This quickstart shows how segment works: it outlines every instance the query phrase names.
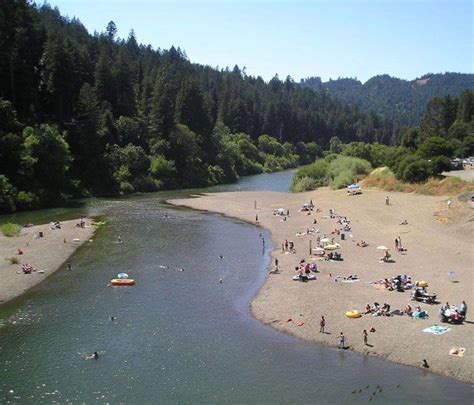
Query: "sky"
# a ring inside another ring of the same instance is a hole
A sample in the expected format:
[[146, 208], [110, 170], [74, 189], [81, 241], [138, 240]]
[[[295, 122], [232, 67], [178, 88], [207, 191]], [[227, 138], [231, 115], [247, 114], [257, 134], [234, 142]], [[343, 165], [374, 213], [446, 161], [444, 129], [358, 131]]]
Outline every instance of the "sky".
[[317, 75], [325, 81], [342, 77], [357, 78], [363, 82], [378, 74], [388, 74], [395, 77], [411, 80], [428, 73], [452, 72], [473, 73], [474, 60], [473, 49], [474, 1], [468, 0], [224, 0], [48, 0], [51, 6], [57, 6], [63, 15], [78, 18], [91, 33], [104, 31], [109, 21], [113, 19], [118, 29], [118, 37], [126, 38], [133, 28], [138, 42], [151, 45], [155, 48], [168, 49], [173, 45], [184, 50], [191, 62], [223, 68], [237, 65], [249, 75], [270, 79], [277, 73], [282, 80], [289, 74], [295, 81]]

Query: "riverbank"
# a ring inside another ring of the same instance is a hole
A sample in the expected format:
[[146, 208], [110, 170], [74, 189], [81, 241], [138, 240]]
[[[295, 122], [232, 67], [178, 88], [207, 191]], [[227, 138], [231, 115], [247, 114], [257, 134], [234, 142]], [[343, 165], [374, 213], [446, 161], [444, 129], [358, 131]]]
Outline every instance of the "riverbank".
[[[439, 302], [460, 305], [464, 299], [469, 307], [474, 304], [471, 269], [474, 257], [472, 242], [474, 236], [473, 213], [469, 205], [456, 199], [448, 209], [447, 198], [372, 190], [365, 190], [362, 195], [349, 197], [344, 191], [333, 191], [324, 188], [316, 191], [298, 194], [266, 192], [249, 192], [206, 194], [198, 198], [171, 200], [172, 204], [219, 213], [253, 223], [258, 215], [259, 225], [269, 229], [276, 250], [272, 254], [272, 268], [275, 259], [279, 260], [280, 274], [268, 274], [266, 282], [250, 305], [256, 318], [280, 331], [289, 333], [303, 339], [333, 346], [337, 345], [340, 332], [344, 332], [350, 349], [361, 353], [379, 356], [398, 363], [420, 367], [423, 359], [427, 360], [431, 371], [473, 383], [473, 324], [468, 310], [467, 322], [462, 325], [446, 325], [451, 329], [440, 337], [422, 330], [440, 323], [438, 316], [439, 305], [420, 304], [429, 314], [429, 320], [417, 320], [406, 316], [374, 317], [367, 315], [357, 319], [349, 319], [344, 315], [347, 310], [356, 309], [363, 312], [367, 303], [391, 304], [391, 310], [402, 309], [408, 304], [415, 306], [408, 291], [404, 293], [373, 288], [370, 282], [402, 274], [410, 274], [413, 280], [427, 280], [430, 292], [438, 294]], [[316, 235], [297, 235], [314, 226], [321, 236], [328, 235], [339, 225], [327, 215], [330, 208], [351, 220], [351, 231], [345, 233], [346, 239], [336, 236], [344, 262], [317, 261], [320, 272], [317, 280], [306, 283], [293, 282], [294, 269], [302, 258], [309, 260], [309, 240], [316, 247]], [[397, 235], [408, 250], [405, 254], [392, 251], [393, 263], [379, 263], [380, 251], [375, 248], [380, 245], [391, 247]], [[298, 210], [311, 200], [323, 212], [306, 213]], [[294, 242], [297, 254], [285, 253], [279, 248], [286, 240]], [[346, 277], [351, 274], [357, 274], [361, 281], [352, 283], [335, 282], [336, 276]], [[290, 209], [290, 215], [286, 221], [272, 213], [278, 208]], [[467, 348], [463, 357], [448, 355], [453, 346]], [[319, 322], [322, 315], [326, 318], [326, 333], [319, 333]], [[363, 343], [363, 330], [376, 329], [368, 337], [368, 346]], [[362, 239], [369, 243], [369, 247], [361, 248], [356, 245]], [[385, 206], [385, 197], [388, 193], [391, 204]], [[448, 271], [455, 271], [452, 281], [448, 276]], [[400, 225], [406, 219], [409, 225]]]
[[[76, 226], [80, 221], [80, 219], [61, 222], [61, 228], [52, 230], [50, 224], [38, 225], [21, 229], [20, 235], [15, 237], [6, 237], [0, 234], [0, 305], [15, 298], [28, 290], [62, 267], [67, 260], [80, 246], [89, 241], [94, 233], [95, 228], [90, 219], [85, 219], [85, 228]], [[30, 264], [35, 270], [30, 274], [24, 274], [21, 266], [26, 264]], [[18, 264], [11, 264], [10, 258], [18, 259]], [[72, 271], [74, 270], [74, 263], [71, 263]], [[43, 237], [38, 237], [42, 231]], [[24, 254], [18, 254], [20, 249]]]

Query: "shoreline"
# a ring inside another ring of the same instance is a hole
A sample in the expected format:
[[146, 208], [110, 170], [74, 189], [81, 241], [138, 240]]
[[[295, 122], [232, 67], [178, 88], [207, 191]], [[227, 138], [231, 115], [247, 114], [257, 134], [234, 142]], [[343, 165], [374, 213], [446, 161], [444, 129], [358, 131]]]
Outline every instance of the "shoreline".
[[[347, 197], [344, 192], [322, 189], [299, 194], [270, 192], [245, 192], [209, 193], [191, 198], [167, 200], [168, 204], [219, 214], [265, 228], [270, 234], [275, 249], [270, 253], [269, 270], [273, 267], [274, 260], [278, 258], [281, 270], [280, 274], [267, 274], [264, 283], [249, 304], [251, 314], [262, 323], [279, 331], [304, 340], [330, 347], [337, 347], [337, 337], [341, 330], [348, 339], [348, 349], [364, 355], [373, 355], [395, 363], [414, 367], [472, 384], [474, 380], [472, 363], [474, 347], [472, 338], [473, 324], [469, 320], [463, 325], [445, 324], [452, 330], [441, 336], [420, 332], [425, 328], [439, 324], [438, 311], [440, 305], [421, 305], [430, 315], [429, 320], [417, 320], [404, 316], [378, 317], [364, 316], [358, 319], [345, 318], [345, 310], [356, 309], [363, 311], [365, 304], [377, 301], [390, 303], [392, 310], [402, 308], [409, 302], [413, 307], [417, 304], [409, 301], [409, 291], [403, 294], [387, 291], [379, 291], [368, 285], [369, 281], [399, 274], [410, 274], [414, 280], [428, 280], [431, 291], [438, 293], [439, 301], [460, 304], [460, 300], [465, 300], [470, 308], [474, 301], [471, 289], [473, 278], [469, 271], [474, 258], [469, 242], [474, 236], [473, 224], [465, 216], [472, 216], [472, 209], [456, 201], [449, 213], [444, 206], [446, 198], [365, 189], [362, 196]], [[316, 281], [305, 283], [293, 282], [294, 268], [301, 258], [309, 258], [309, 238], [315, 244], [316, 235], [294, 236], [311, 225], [309, 220], [316, 217], [321, 236], [335, 228], [335, 221], [325, 218], [329, 208], [336, 208], [336, 212], [345, 215], [352, 221], [354, 237], [336, 241], [342, 245], [343, 262], [316, 262], [320, 268]], [[397, 233], [401, 233], [402, 238], [408, 247], [408, 255], [393, 254], [397, 263], [378, 263], [376, 246], [383, 244], [390, 246]], [[324, 212], [307, 216], [297, 210], [311, 199]], [[358, 274], [361, 282], [352, 284], [334, 283], [334, 275]], [[439, 244], [448, 237], [458, 239], [453, 242], [456, 252], [439, 255]], [[384, 213], [385, 209], [395, 211], [396, 218], [404, 212], [410, 225], [405, 228], [393, 221], [393, 213], [386, 219]], [[283, 254], [279, 247], [284, 239], [293, 240], [298, 254]], [[284, 222], [272, 215], [272, 211], [280, 207], [291, 210], [291, 216]], [[449, 356], [448, 352], [453, 345], [467, 348], [464, 357]], [[456, 267], [457, 283], [447, 283], [445, 268]], [[319, 318], [325, 314], [330, 335], [319, 333]], [[375, 327], [376, 333], [369, 333], [369, 347], [362, 344], [362, 330]], [[369, 240], [370, 246], [366, 248], [356, 247], [355, 240]], [[384, 207], [384, 197], [388, 194], [393, 202], [390, 207]], [[420, 362], [426, 357], [431, 369], [423, 369]], [[380, 205], [374, 208], [373, 199], [380, 201]], [[254, 200], [258, 201], [258, 208], [254, 209]], [[258, 213], [259, 223], [254, 222]], [[428, 234], [433, 238], [422, 238]]]
[[[50, 224], [35, 225], [31, 227], [22, 228], [19, 236], [9, 237], [0, 234], [0, 306], [10, 303], [43, 281], [52, 274], [64, 267], [70, 257], [82, 246], [91, 239], [96, 230], [92, 218], [85, 218], [85, 228], [75, 226], [81, 219], [70, 220], [61, 222], [61, 228], [52, 230]], [[22, 268], [23, 264], [30, 264], [35, 270], [30, 274], [23, 274]], [[11, 264], [8, 259], [14, 257], [20, 262], [17, 264]], [[44, 237], [39, 237], [39, 232], [43, 232]], [[18, 254], [20, 248], [24, 254]], [[74, 269], [74, 264], [72, 264], [72, 272]]]

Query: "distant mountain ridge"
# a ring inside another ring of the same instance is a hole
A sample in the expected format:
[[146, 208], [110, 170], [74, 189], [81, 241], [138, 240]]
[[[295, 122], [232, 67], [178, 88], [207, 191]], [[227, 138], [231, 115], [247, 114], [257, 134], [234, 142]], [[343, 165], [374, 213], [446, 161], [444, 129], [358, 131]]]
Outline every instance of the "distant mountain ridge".
[[386, 74], [374, 76], [363, 84], [358, 80], [351, 78], [341, 78], [324, 82], [318, 77], [312, 77], [301, 80], [300, 85], [316, 90], [326, 89], [328, 93], [343, 102], [353, 104], [367, 112], [374, 112], [392, 120], [398, 121], [401, 127], [417, 125], [420, 119], [425, 112], [428, 101], [434, 97], [456, 97], [466, 90], [474, 90], [474, 74], [456, 73], [446, 72], [448, 73], [428, 74], [410, 81], [392, 77]]

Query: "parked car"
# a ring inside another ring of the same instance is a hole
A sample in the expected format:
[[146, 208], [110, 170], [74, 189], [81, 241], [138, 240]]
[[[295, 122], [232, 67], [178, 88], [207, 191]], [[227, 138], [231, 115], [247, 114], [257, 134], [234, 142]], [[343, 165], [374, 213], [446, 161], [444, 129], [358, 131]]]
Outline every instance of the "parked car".
[[463, 159], [462, 164], [463, 162], [463, 166], [464, 165], [474, 166], [474, 157], [470, 157]]
[[455, 158], [450, 160], [452, 170], [462, 170], [463, 168], [463, 162], [462, 160], [458, 158]]

